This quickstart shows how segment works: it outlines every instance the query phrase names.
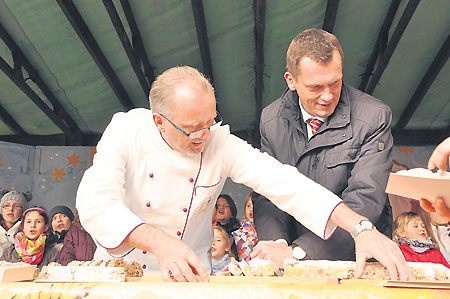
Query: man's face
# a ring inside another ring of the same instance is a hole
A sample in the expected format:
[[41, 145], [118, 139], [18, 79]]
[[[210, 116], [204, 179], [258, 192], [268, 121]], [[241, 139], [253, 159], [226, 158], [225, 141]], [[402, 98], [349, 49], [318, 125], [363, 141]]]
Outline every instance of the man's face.
[[341, 57], [338, 51], [334, 49], [332, 59], [327, 63], [317, 62], [308, 57], [304, 57], [300, 60], [298, 74], [295, 78], [290, 72], [285, 72], [285, 78], [288, 85], [291, 90], [296, 90], [303, 108], [311, 115], [325, 118], [331, 115], [334, 111], [339, 101], [342, 85], [342, 62]]
[[[214, 94], [212, 91], [202, 94], [197, 90], [192, 88], [188, 85], [177, 87], [174, 93], [174, 99], [170, 115], [166, 115], [172, 122], [188, 133], [205, 128], [213, 124], [216, 116], [216, 102]], [[201, 153], [203, 150], [206, 142], [210, 136], [210, 130], [205, 130], [201, 136], [197, 138], [191, 138], [185, 135], [176, 128], [168, 121], [159, 115], [154, 113], [154, 120], [164, 139], [168, 144], [171, 147], [179, 153], [191, 155]]]

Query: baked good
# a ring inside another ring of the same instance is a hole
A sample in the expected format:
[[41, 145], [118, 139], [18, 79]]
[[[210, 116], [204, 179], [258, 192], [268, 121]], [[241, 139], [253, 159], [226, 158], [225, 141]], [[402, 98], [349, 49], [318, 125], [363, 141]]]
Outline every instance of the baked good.
[[[312, 277], [325, 278], [332, 277], [340, 279], [350, 279], [355, 278], [355, 274], [356, 262], [350, 261], [338, 261], [316, 260], [297, 261], [297, 260], [286, 259], [284, 265], [284, 275], [290, 277]], [[430, 281], [438, 280], [441, 281], [450, 280], [450, 270], [441, 264], [429, 263], [407, 262], [407, 264], [415, 280]], [[367, 279], [390, 280], [389, 273], [386, 267], [376, 261], [375, 263], [366, 263], [365, 271], [361, 278]]]
[[125, 281], [125, 277], [139, 277], [143, 276], [143, 271], [141, 266], [136, 262], [126, 262], [122, 259], [116, 259], [114, 260], [109, 260], [105, 261], [101, 260], [87, 261], [73, 261], [66, 266], [62, 266], [57, 263], [50, 263], [48, 266], [44, 267], [38, 277], [39, 280], [58, 281], [76, 281], [80, 282], [101, 281]]

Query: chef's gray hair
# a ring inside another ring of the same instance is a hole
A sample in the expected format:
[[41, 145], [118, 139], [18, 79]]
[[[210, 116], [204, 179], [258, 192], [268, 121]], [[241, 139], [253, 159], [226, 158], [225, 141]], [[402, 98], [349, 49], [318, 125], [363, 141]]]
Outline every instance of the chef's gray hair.
[[171, 113], [171, 108], [173, 100], [173, 95], [176, 88], [183, 85], [188, 85], [192, 88], [199, 91], [199, 93], [206, 93], [210, 91], [214, 92], [214, 89], [207, 78], [195, 68], [188, 66], [176, 66], [165, 71], [155, 79], [150, 90], [149, 101], [152, 112], [160, 112], [170, 117]]

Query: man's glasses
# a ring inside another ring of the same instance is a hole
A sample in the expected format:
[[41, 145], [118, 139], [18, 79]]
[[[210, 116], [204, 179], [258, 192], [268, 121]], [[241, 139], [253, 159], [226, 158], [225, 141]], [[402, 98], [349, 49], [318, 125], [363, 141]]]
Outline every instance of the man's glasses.
[[189, 133], [185, 131], [178, 126], [169, 119], [164, 114], [160, 113], [159, 114], [168, 121], [177, 129], [186, 136], [192, 139], [194, 139], [202, 137], [206, 130], [211, 130], [212, 127], [218, 124], [223, 120], [221, 116], [218, 111], [216, 111], [217, 115], [214, 119], [214, 123], [211, 125], [207, 127], [197, 130], [190, 132]]
[[12, 208], [13, 210], [17, 210], [22, 209], [22, 205], [18, 204], [12, 204], [14, 205], [9, 204], [5, 204], [1, 207], [3, 208], [7, 210], [8, 210]]

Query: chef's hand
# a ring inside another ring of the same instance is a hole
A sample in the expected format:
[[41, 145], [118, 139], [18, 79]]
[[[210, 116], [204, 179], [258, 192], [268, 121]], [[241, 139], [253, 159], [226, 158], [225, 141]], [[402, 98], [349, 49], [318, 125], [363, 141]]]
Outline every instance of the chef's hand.
[[444, 217], [446, 220], [450, 221], [450, 209], [442, 198], [437, 198], [434, 204], [429, 201], [426, 199], [421, 199], [420, 202], [420, 206], [426, 211], [431, 212], [435, 212], [440, 216]]
[[131, 246], [152, 252], [156, 257], [159, 263], [162, 276], [165, 281], [192, 282], [198, 282], [200, 281], [209, 282], [209, 277], [203, 265], [193, 250], [182, 241], [169, 235], [163, 231], [148, 224], [144, 224], [139, 226], [130, 234], [126, 240], [127, 245]]
[[355, 238], [356, 262], [355, 278], [360, 278], [364, 272], [365, 263], [368, 259], [375, 258], [388, 269], [391, 280], [412, 280], [413, 278], [407, 265], [403, 255], [400, 250], [398, 245], [392, 241], [375, 229], [368, 231], [363, 231]]
[[251, 258], [259, 258], [269, 260], [276, 266], [280, 269], [284, 268], [284, 258], [292, 258], [293, 254], [292, 255], [293, 249], [285, 243], [277, 243], [274, 241], [259, 241], [257, 245], [253, 249], [250, 255]]

